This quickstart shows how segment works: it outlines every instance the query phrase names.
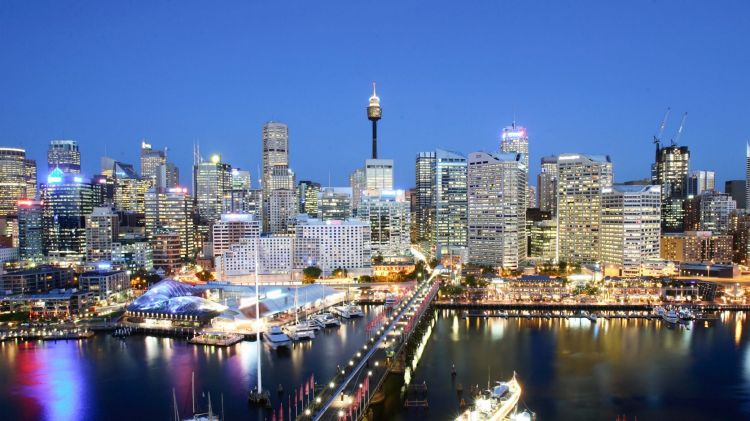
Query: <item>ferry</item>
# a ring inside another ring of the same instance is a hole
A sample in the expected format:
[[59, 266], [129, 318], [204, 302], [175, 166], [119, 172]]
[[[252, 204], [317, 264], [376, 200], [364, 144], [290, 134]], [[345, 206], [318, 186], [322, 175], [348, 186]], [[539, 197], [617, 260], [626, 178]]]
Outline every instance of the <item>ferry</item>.
[[362, 317], [365, 315], [364, 314], [360, 307], [352, 304], [345, 304], [339, 306], [333, 307], [332, 311], [342, 317], [347, 319], [351, 318]]
[[333, 327], [340, 326], [341, 322], [333, 314], [325, 312], [327, 313], [322, 313], [312, 317], [312, 321], [322, 328]]
[[282, 347], [290, 347], [291, 341], [288, 335], [283, 332], [279, 326], [271, 326], [268, 331], [264, 332], [263, 334], [265, 342], [275, 349]]
[[512, 378], [506, 382], [499, 382], [492, 388], [487, 390], [476, 397], [472, 408], [468, 409], [457, 418], [456, 421], [501, 421], [512, 416], [512, 412], [516, 410], [522, 391], [521, 387], [517, 380], [515, 372]]

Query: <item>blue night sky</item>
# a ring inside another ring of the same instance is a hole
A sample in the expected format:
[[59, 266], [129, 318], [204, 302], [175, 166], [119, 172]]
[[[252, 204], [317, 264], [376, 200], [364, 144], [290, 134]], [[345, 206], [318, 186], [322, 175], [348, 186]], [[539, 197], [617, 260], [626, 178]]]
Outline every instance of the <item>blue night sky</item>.
[[182, 184], [189, 184], [193, 141], [199, 141], [203, 154], [220, 153], [234, 166], [254, 170], [260, 162], [261, 125], [271, 119], [290, 124], [291, 161], [298, 178], [348, 185], [348, 174], [370, 155], [370, 129], [365, 112], [371, 81], [376, 79], [385, 114], [379, 126], [380, 156], [395, 159], [397, 187], [413, 186], [415, 153], [440, 147], [456, 151], [497, 150], [500, 130], [514, 118], [529, 129], [533, 179], [541, 156], [565, 152], [611, 154], [617, 181], [647, 177], [653, 156], [652, 138], [667, 106], [673, 110], [664, 138], [672, 138], [684, 110], [689, 113], [681, 143], [691, 147], [691, 169], [716, 169], [718, 181], [744, 177], [745, 140], [750, 139], [750, 24], [750, 1], [574, 1], [540, 1], [402, 1], [334, 1], [202, 2], [175, 1], [63, 2], [2, 1], [0, 11], [0, 145], [26, 147], [44, 175], [47, 141], [60, 137], [78, 140], [86, 174], [97, 173], [101, 154], [137, 164], [140, 139], [145, 137], [158, 148], [168, 146], [170, 159], [180, 166]]

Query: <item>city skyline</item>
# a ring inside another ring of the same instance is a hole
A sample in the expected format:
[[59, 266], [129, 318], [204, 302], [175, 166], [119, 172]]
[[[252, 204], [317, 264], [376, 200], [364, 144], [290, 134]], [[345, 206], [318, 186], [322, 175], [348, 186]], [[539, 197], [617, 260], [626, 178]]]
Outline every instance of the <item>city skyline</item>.
[[[579, 16], [561, 6], [469, 5], [448, 19], [438, 13], [404, 5], [402, 18], [392, 19], [390, 6], [368, 12], [367, 24], [352, 17], [363, 11], [357, 6], [338, 7], [341, 13], [352, 18], [346, 29], [366, 40], [369, 33], [377, 48], [337, 39], [337, 30], [326, 28], [328, 10], [308, 7], [303, 14], [289, 13], [283, 23], [263, 23], [264, 13], [289, 11], [280, 6], [239, 7], [235, 17], [228, 10], [212, 9], [206, 16], [190, 6], [176, 12], [155, 6], [142, 16], [123, 12], [114, 6], [80, 11], [60, 4], [32, 15], [21, 7], [0, 17], [4, 30], [0, 45], [16, 65], [0, 69], [0, 85], [6, 93], [0, 103], [0, 127], [4, 127], [4, 145], [27, 148], [30, 157], [43, 163], [50, 139], [73, 139], [79, 141], [84, 174], [96, 175], [100, 155], [136, 165], [142, 137], [157, 148], [169, 147], [168, 156], [183, 170], [183, 186], [192, 163], [191, 144], [198, 141], [206, 157], [219, 152], [233, 166], [252, 171], [255, 182], [261, 159], [261, 126], [268, 120], [285, 122], [290, 128], [290, 165], [300, 178], [326, 182], [330, 176], [333, 185], [347, 185], [347, 176], [370, 155], [371, 132], [365, 113], [372, 80], [376, 80], [385, 115], [379, 126], [379, 157], [395, 160], [396, 187], [406, 188], [414, 186], [413, 158], [420, 152], [442, 148], [467, 154], [476, 151], [496, 152], [501, 130], [515, 121], [528, 129], [532, 184], [542, 156], [573, 152], [611, 155], [616, 182], [648, 177], [652, 146], [650, 141], [667, 106], [674, 110], [664, 136], [667, 141], [677, 129], [679, 112], [690, 112], [680, 144], [691, 149], [691, 170], [715, 170], [718, 187], [727, 180], [744, 178], [740, 152], [722, 155], [711, 146], [722, 141], [722, 151], [741, 151], [748, 136], [742, 125], [747, 108], [740, 97], [749, 60], [731, 52], [742, 48], [742, 34], [748, 32], [739, 18], [748, 6], [738, 3], [735, 14], [702, 7], [683, 10], [662, 5], [640, 4], [616, 10], [624, 18], [612, 21], [615, 11], [596, 6]], [[585, 39], [566, 23], [584, 21], [602, 34], [601, 40]], [[518, 18], [525, 30], [515, 32], [489, 21], [499, 13]], [[305, 66], [305, 59], [316, 53], [337, 69], [323, 72]], [[277, 24], [269, 34], [251, 40], [243, 17], [260, 29]], [[621, 46], [629, 16], [637, 20], [645, 33], [628, 33], [629, 45]], [[272, 49], [284, 52], [283, 57], [273, 54], [275, 72], [254, 58]], [[604, 60], [607, 43], [617, 44], [618, 60]], [[228, 44], [215, 52], [207, 50], [216, 36]], [[558, 44], [559, 51], [540, 54], [541, 43]], [[558, 40], [534, 33], [544, 26]], [[141, 62], [145, 65], [131, 71], [122, 65]], [[77, 57], [74, 65], [62, 59], [65, 53]], [[188, 26], [211, 28], [191, 33]], [[210, 60], [194, 61], [201, 54], [209, 54]], [[719, 18], [725, 33], [714, 30]], [[479, 41], [492, 45], [477, 51]], [[437, 26], [446, 30], [438, 34], [429, 30]], [[440, 76], [429, 69], [441, 66]], [[661, 28], [660, 19], [672, 24]], [[704, 60], [710, 44], [710, 60]], [[710, 69], [713, 78], [702, 77]]]

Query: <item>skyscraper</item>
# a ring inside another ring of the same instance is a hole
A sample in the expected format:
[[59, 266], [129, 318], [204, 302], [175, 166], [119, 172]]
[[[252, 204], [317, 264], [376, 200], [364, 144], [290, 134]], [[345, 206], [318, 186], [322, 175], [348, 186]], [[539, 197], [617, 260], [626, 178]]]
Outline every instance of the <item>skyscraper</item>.
[[746, 168], [745, 191], [745, 200], [746, 198], [745, 209], [750, 211], [750, 143], [746, 143]]
[[398, 260], [408, 256], [411, 244], [410, 239], [410, 203], [405, 200], [404, 190], [382, 190], [377, 193], [367, 194], [361, 198], [357, 214], [357, 218], [370, 224], [371, 244], [373, 256], [379, 256], [388, 261]]
[[27, 181], [26, 160], [25, 149], [2, 147], [0, 149], [0, 186], [3, 186], [0, 190], [0, 216], [16, 215], [17, 209], [17, 204], [19, 199], [27, 198], [28, 185]]
[[[270, 191], [272, 190], [271, 181], [275, 166], [282, 166], [288, 169], [289, 165], [289, 135], [287, 125], [283, 123], [269, 122], [263, 126], [262, 135], [262, 177], [263, 215], [263, 230], [268, 232], [269, 226], [269, 205]], [[294, 189], [290, 185], [289, 189]]]
[[179, 171], [178, 167], [174, 164], [170, 162], [166, 162], [166, 163], [159, 166], [156, 170], [156, 175], [155, 186], [158, 188], [163, 190], [179, 186], [180, 182], [179, 177]]
[[[194, 221], [195, 213], [193, 200], [185, 187], [174, 187], [164, 191], [156, 191], [152, 189], [145, 194], [145, 231], [147, 238], [154, 241], [158, 234], [166, 232], [174, 233], [179, 242], [179, 256], [186, 258], [194, 257], [196, 246]], [[154, 249], [154, 266], [157, 266], [157, 251]]]
[[304, 213], [313, 218], [317, 217], [319, 209], [319, 202], [318, 197], [321, 190], [321, 186], [320, 183], [307, 180], [301, 180], [297, 186], [297, 195], [299, 207], [298, 209], [298, 213]]
[[112, 261], [113, 244], [118, 238], [119, 221], [118, 216], [111, 208], [105, 207], [95, 207], [92, 212], [85, 217], [86, 258], [87, 262]]
[[713, 171], [695, 170], [697, 171], [690, 171], [687, 182], [687, 195], [697, 196], [706, 191], [711, 191], [715, 190], [715, 172]]
[[270, 191], [269, 204], [269, 227], [268, 232], [275, 234], [284, 234], [289, 233], [291, 227], [298, 210], [296, 195], [295, 191], [291, 189], [275, 189]]
[[466, 247], [467, 223], [467, 161], [465, 156], [455, 152], [439, 149], [434, 152], [424, 152], [417, 155], [416, 166], [416, 188], [417, 196], [416, 200], [417, 234], [420, 239], [427, 241], [438, 257], [445, 253], [451, 252]]
[[75, 263], [81, 262], [85, 255], [86, 234], [85, 229], [85, 216], [92, 212], [94, 203], [94, 194], [92, 184], [80, 175], [66, 174], [59, 168], [55, 168], [47, 178], [47, 182], [42, 189], [42, 197], [44, 212], [44, 220], [46, 249], [51, 259]]
[[35, 262], [41, 262], [44, 258], [43, 209], [41, 201], [26, 199], [22, 199], [18, 201], [18, 219], [19, 241], [19, 256], [21, 260]]
[[365, 175], [366, 191], [376, 193], [380, 190], [393, 190], [393, 160], [389, 159], [369, 159], [365, 161]]
[[365, 172], [363, 168], [356, 168], [349, 177], [350, 185], [352, 189], [352, 204], [353, 212], [356, 213], [359, 203], [361, 197], [366, 189], [366, 183]]
[[661, 197], [660, 186], [615, 185], [610, 188], [602, 188], [601, 234], [600, 238], [601, 260], [605, 267], [605, 271], [611, 268], [616, 276], [640, 276], [644, 262], [658, 259], [660, 254], [660, 237]]
[[77, 142], [74, 140], [52, 140], [50, 142], [47, 155], [48, 159], [48, 169], [50, 172], [58, 166], [64, 173], [79, 174], [81, 169], [81, 157]]
[[713, 232], [715, 234], [724, 234], [728, 232], [730, 227], [730, 214], [736, 210], [736, 203], [729, 194], [712, 191], [704, 192], [700, 197], [700, 226], [701, 230]]
[[144, 196], [152, 183], [152, 179], [143, 180], [138, 176], [131, 164], [114, 161], [112, 174], [114, 189], [114, 205], [117, 210], [140, 213], [144, 213]]
[[686, 146], [680, 147], [674, 144], [667, 147], [660, 147], [657, 142], [656, 151], [656, 160], [652, 167], [652, 183], [662, 185], [662, 232], [679, 232], [683, 230], [683, 202], [687, 195], [687, 179], [690, 153]]
[[559, 260], [571, 263], [586, 263], [600, 261], [600, 237], [601, 203], [602, 189], [611, 187], [613, 178], [612, 164], [609, 156], [594, 156], [579, 154], [560, 154], [558, 158], [557, 206], [558, 224]]
[[194, 182], [193, 191], [195, 199], [196, 211], [201, 220], [209, 224], [219, 219], [224, 210], [225, 198], [230, 195], [232, 184], [231, 165], [221, 162], [221, 156], [214, 154], [209, 161], [200, 162], [194, 165]]
[[37, 197], [37, 165], [35, 160], [26, 158], [25, 163], [25, 167], [26, 189], [26, 198], [30, 198], [32, 199]]
[[557, 185], [558, 175], [557, 170], [558, 160], [558, 156], [546, 156], [541, 159], [541, 171], [538, 177], [537, 187], [538, 191], [538, 205], [540, 210], [550, 212], [553, 216], [557, 216]]
[[140, 168], [141, 172], [140, 175], [143, 180], [150, 180], [152, 185], [155, 185], [158, 174], [159, 167], [166, 164], [166, 155], [165, 151], [152, 149], [152, 145], [148, 143], [144, 139], [141, 143], [140, 158]]
[[523, 154], [522, 162], [524, 165], [528, 174], [529, 162], [529, 155], [528, 137], [526, 128], [516, 125], [515, 120], [511, 126], [507, 126], [502, 130], [500, 146], [500, 151], [503, 153], [510, 153]]
[[376, 86], [374, 81], [373, 83], [373, 93], [369, 100], [369, 104], [367, 108], [367, 114], [368, 118], [372, 123], [372, 155], [371, 157], [373, 160], [378, 159], [377, 148], [377, 122], [381, 119], [382, 115], [382, 109], [380, 105], [380, 100], [376, 93]]
[[326, 187], [319, 194], [319, 212], [317, 217], [323, 221], [334, 220], [344, 220], [352, 218], [351, 189], [346, 188]]
[[485, 152], [472, 152], [468, 158], [467, 184], [468, 206], [468, 254], [470, 263], [513, 269], [517, 268], [526, 255], [525, 214], [526, 216], [525, 199], [526, 173], [522, 154], [513, 153], [503, 154], [493, 154]]
[[746, 205], [747, 198], [746, 197], [746, 180], [727, 180], [725, 183], [725, 187], [724, 191], [728, 194], [734, 199], [739, 209]]

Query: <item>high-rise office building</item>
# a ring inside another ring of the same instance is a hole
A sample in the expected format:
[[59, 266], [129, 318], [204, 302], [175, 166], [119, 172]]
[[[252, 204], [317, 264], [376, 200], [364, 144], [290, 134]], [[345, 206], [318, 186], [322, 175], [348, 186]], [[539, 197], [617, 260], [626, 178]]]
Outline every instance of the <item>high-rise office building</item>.
[[43, 261], [44, 257], [44, 252], [43, 209], [41, 201], [26, 199], [22, 199], [18, 201], [18, 220], [19, 242], [19, 256], [21, 260], [39, 263]]
[[579, 154], [560, 154], [558, 158], [557, 205], [558, 225], [559, 260], [571, 263], [580, 263], [595, 262], [600, 260], [600, 237], [601, 199], [602, 189], [612, 186], [613, 175], [611, 159], [607, 156], [595, 156]]
[[179, 174], [179, 170], [177, 166], [171, 162], [167, 162], [156, 169], [156, 173], [155, 186], [163, 190], [179, 186], [180, 185]]
[[144, 140], [141, 142], [140, 159], [140, 171], [141, 169], [140, 177], [145, 180], [150, 180], [151, 185], [155, 185], [160, 166], [166, 165], [166, 153], [162, 150], [154, 150], [150, 144]]
[[297, 186], [297, 195], [299, 207], [297, 212], [301, 214], [303, 213], [313, 218], [317, 217], [319, 210], [319, 206], [318, 197], [321, 190], [321, 186], [320, 183], [307, 180], [301, 180]]
[[517, 125], [514, 121], [511, 126], [505, 127], [502, 131], [500, 145], [500, 153], [510, 153], [523, 154], [522, 161], [528, 173], [529, 165], [529, 154], [528, 137], [526, 128]]
[[195, 199], [196, 210], [198, 215], [202, 221], [209, 224], [219, 219], [224, 210], [226, 199], [230, 194], [232, 187], [231, 165], [221, 162], [221, 157], [218, 155], [213, 155], [209, 161], [199, 162], [194, 165], [193, 188], [193, 192]]
[[745, 195], [746, 201], [745, 204], [745, 209], [750, 211], [750, 143], [746, 143], [746, 164]]
[[360, 199], [367, 188], [366, 183], [365, 172], [363, 168], [356, 168], [352, 173], [349, 178], [350, 184], [352, 191], [352, 209], [355, 214], [359, 204]]
[[695, 170], [697, 171], [690, 171], [687, 182], [687, 195], [697, 196], [706, 191], [711, 191], [715, 190], [715, 172], [713, 171]]
[[656, 151], [656, 159], [652, 167], [652, 183], [662, 185], [662, 232], [679, 232], [683, 230], [683, 202], [687, 196], [687, 180], [690, 154], [687, 147], [674, 145], [662, 148], [657, 142]]
[[252, 201], [251, 197], [251, 188], [252, 184], [250, 171], [242, 170], [234, 167], [231, 172], [231, 188], [226, 196], [228, 201], [223, 207], [225, 212], [232, 213], [250, 214], [250, 207]]
[[268, 232], [275, 234], [280, 234], [289, 233], [294, 222], [294, 219], [298, 213], [298, 206], [295, 191], [290, 189], [275, 189], [270, 191], [269, 206], [269, 227]]
[[0, 185], [3, 189], [0, 189], [0, 217], [4, 216], [15, 215], [17, 211], [17, 204], [19, 199], [23, 199], [28, 197], [28, 188], [26, 166], [26, 155], [24, 149], [5, 147], [0, 147]]
[[557, 216], [557, 184], [558, 176], [557, 172], [558, 156], [546, 156], [541, 159], [541, 171], [537, 179], [538, 206], [540, 210], [550, 212], [553, 216]]
[[113, 258], [113, 243], [118, 240], [119, 228], [119, 221], [118, 214], [108, 207], [95, 207], [92, 212], [85, 217], [86, 258], [87, 262], [95, 262], [104, 261], [111, 262]]
[[465, 156], [455, 152], [439, 149], [434, 152], [424, 152], [417, 155], [416, 164], [416, 227], [418, 237], [427, 242], [439, 258], [444, 253], [452, 252], [458, 249], [465, 249], [467, 242], [467, 161]]
[[324, 221], [335, 220], [345, 220], [352, 217], [351, 189], [344, 187], [326, 187], [320, 192], [318, 201], [319, 205], [319, 211], [317, 218]]
[[152, 250], [153, 265], [154, 269], [163, 271], [167, 275], [175, 273], [181, 266], [184, 255], [184, 243], [183, 239], [179, 233], [168, 229], [158, 229], [150, 239], [150, 243]]
[[393, 190], [393, 160], [389, 159], [369, 159], [365, 161], [365, 191], [376, 194], [380, 190]]
[[[270, 192], [272, 189], [271, 180], [275, 166], [289, 167], [289, 136], [288, 127], [285, 123], [269, 122], [263, 126], [262, 133], [262, 190], [263, 212], [263, 230], [268, 232], [269, 226], [269, 206]], [[290, 190], [294, 187], [288, 187]]]
[[470, 263], [513, 269], [517, 268], [526, 255], [525, 217], [526, 213], [525, 201], [526, 188], [526, 168], [523, 162], [523, 155], [515, 153], [503, 154], [493, 154], [485, 152], [469, 153], [467, 178], [468, 212], [468, 258]]
[[74, 140], [51, 140], [49, 146], [47, 155], [48, 169], [50, 172], [58, 167], [66, 174], [79, 174], [81, 170], [81, 157], [77, 142]]
[[35, 160], [26, 158], [25, 163], [25, 168], [26, 190], [26, 197], [31, 199], [36, 198], [38, 193], [37, 184], [37, 165]]
[[115, 209], [120, 211], [124, 211], [140, 213], [144, 213], [144, 197], [146, 192], [152, 184], [152, 180], [144, 180], [139, 177], [131, 164], [114, 161], [112, 174], [114, 194], [113, 198]]
[[371, 244], [373, 256], [379, 256], [388, 261], [399, 260], [409, 255], [411, 246], [410, 239], [410, 203], [406, 201], [403, 190], [382, 190], [375, 194], [369, 194], [361, 197], [357, 214], [357, 218], [370, 224]]
[[[145, 233], [147, 238], [154, 239], [159, 232], [169, 231], [174, 233], [179, 241], [179, 255], [183, 258], [190, 258], [194, 256], [196, 248], [194, 220], [195, 216], [194, 203], [187, 189], [183, 187], [176, 187], [163, 191], [149, 190], [145, 196]], [[157, 266], [157, 253], [154, 249], [154, 266]]]
[[660, 186], [615, 185], [610, 188], [602, 188], [602, 201], [600, 238], [601, 260], [605, 267], [605, 271], [618, 276], [641, 276], [644, 262], [658, 259], [660, 254], [661, 195]]
[[85, 230], [85, 216], [93, 212], [94, 202], [94, 193], [92, 184], [86, 179], [76, 174], [66, 174], [59, 168], [55, 168], [47, 178], [47, 182], [42, 189], [42, 198], [44, 213], [45, 249], [52, 260], [58, 260], [73, 263], [80, 263], [85, 256], [86, 235]]
[[700, 228], [704, 231], [710, 231], [716, 234], [724, 234], [728, 232], [730, 227], [730, 216], [736, 209], [736, 203], [729, 194], [712, 191], [704, 192], [700, 197]]
[[725, 183], [725, 193], [729, 194], [735, 201], [739, 210], [741, 207], [743, 210], [747, 200], [746, 195], [746, 180], [727, 180]]

